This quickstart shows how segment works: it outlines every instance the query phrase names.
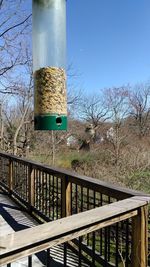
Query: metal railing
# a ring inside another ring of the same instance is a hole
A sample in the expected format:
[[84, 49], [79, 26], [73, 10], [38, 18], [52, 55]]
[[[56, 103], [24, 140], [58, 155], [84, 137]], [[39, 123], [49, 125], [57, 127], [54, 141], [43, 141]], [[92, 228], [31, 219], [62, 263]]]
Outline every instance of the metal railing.
[[[75, 253], [78, 260], [78, 266], [82, 266], [84, 261], [89, 266], [146, 266], [147, 248], [146, 241], [148, 235], [145, 224], [148, 219], [146, 212], [146, 207], [149, 197], [147, 194], [147, 200], [142, 200], [142, 193], [108, 184], [92, 178], [80, 176], [75, 173], [54, 168], [23, 159], [4, 153], [0, 153], [0, 186], [5, 190], [15, 199], [28, 210], [30, 214], [43, 221], [51, 221], [58, 220], [55, 222], [59, 224], [59, 218], [64, 226], [66, 219], [71, 220], [76, 213], [83, 220], [86, 212], [93, 212], [100, 207], [98, 216], [101, 221], [103, 213], [105, 207], [111, 210], [116, 205], [123, 205], [126, 209], [126, 204], [122, 200], [132, 204], [132, 197], [136, 196], [139, 198], [135, 201], [142, 203], [139, 207], [131, 209], [129, 213], [125, 212], [122, 214], [131, 214], [130, 216], [119, 219], [121, 213], [117, 216], [117, 221], [113, 221], [111, 216], [104, 220], [102, 228], [99, 224], [98, 228], [88, 232], [88, 223], [84, 221], [85, 232], [77, 236], [77, 238], [66, 239], [64, 247], [64, 265], [66, 267], [67, 249], [71, 249]], [[137, 233], [137, 229], [141, 229], [141, 232]], [[131, 216], [134, 210], [134, 218]], [[108, 219], [109, 225], [105, 224]], [[73, 231], [75, 226], [71, 225]], [[62, 218], [67, 216], [71, 216], [68, 218]], [[94, 216], [92, 213], [88, 216]], [[145, 253], [142, 252], [144, 248]], [[67, 234], [65, 233], [65, 239]], [[46, 238], [52, 238], [50, 236]]]

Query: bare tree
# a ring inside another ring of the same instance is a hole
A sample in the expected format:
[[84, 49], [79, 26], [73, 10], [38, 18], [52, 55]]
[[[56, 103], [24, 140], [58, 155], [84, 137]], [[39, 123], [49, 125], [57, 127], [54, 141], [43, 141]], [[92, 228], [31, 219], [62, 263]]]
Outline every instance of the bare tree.
[[[16, 155], [18, 149], [19, 135], [27, 120], [29, 112], [31, 112], [31, 102], [33, 82], [32, 79], [32, 71], [31, 64], [32, 66], [31, 47], [31, 34], [31, 6], [29, 1], [20, 0], [16, 1], [9, 0], [7, 1], [0, 1], [0, 12], [1, 16], [0, 29], [0, 93], [4, 95], [8, 95], [9, 108], [11, 109], [12, 113], [8, 112], [10, 110], [5, 108], [4, 112], [4, 117], [3, 122], [4, 126], [1, 131], [3, 134], [3, 140], [5, 136], [5, 138], [11, 152], [13, 151]], [[28, 4], [28, 9], [26, 8], [26, 4]]]
[[102, 96], [98, 95], [94, 95], [90, 96], [90, 94], [88, 97], [84, 97], [81, 103], [81, 118], [83, 118], [86, 122], [90, 123], [95, 127], [97, 127], [100, 123], [105, 121], [107, 119], [108, 109], [105, 104], [102, 98]]
[[4, 129], [4, 106], [6, 98], [7, 97], [5, 97], [1, 99], [0, 102], [0, 149], [3, 150], [5, 146], [5, 142]]
[[[30, 115], [32, 111], [30, 107], [31, 107], [31, 104], [30, 95], [27, 97], [23, 96], [23, 95], [19, 97], [18, 102], [17, 104], [10, 107], [10, 111], [9, 113], [7, 109], [5, 112], [5, 125], [6, 131], [5, 129], [5, 134], [7, 137], [7, 143], [11, 144], [10, 145], [10, 152], [16, 155], [18, 154], [18, 151], [20, 151], [19, 153], [20, 155], [24, 155], [24, 154], [26, 147], [22, 145], [27, 141], [25, 141], [26, 135], [26, 131], [27, 127], [25, 126], [30, 123], [31, 123], [31, 117]], [[25, 104], [24, 106], [24, 102], [26, 102]]]
[[130, 112], [131, 118], [133, 118], [133, 122], [132, 125], [135, 131], [139, 137], [140, 139], [146, 135], [149, 132], [150, 128], [149, 126], [150, 122], [150, 86], [148, 85], [140, 85], [136, 86], [135, 90], [131, 91], [129, 95], [129, 102], [131, 111]]
[[94, 94], [96, 95], [90, 95], [82, 98], [82, 100], [80, 104], [79, 112], [80, 114], [79, 115], [82, 120], [86, 122], [85, 133], [85, 139], [86, 141], [91, 140], [89, 141], [94, 141], [96, 140], [97, 130], [108, 118], [108, 108], [105, 104], [105, 102], [102, 95], [98, 95]]
[[[10, 141], [13, 153], [16, 155], [18, 152], [18, 147], [22, 150], [21, 154], [24, 154], [24, 152], [26, 148], [25, 143], [27, 146], [27, 142], [26, 140], [28, 133], [26, 132], [30, 129], [28, 129], [27, 124], [31, 124], [32, 119], [33, 101], [33, 84], [32, 65], [28, 52], [26, 56], [28, 64], [26, 64], [26, 68], [24, 70], [25, 79], [23, 82], [22, 79], [19, 81], [17, 81], [17, 94], [13, 95], [13, 100], [9, 102], [12, 103], [11, 106], [11, 112], [5, 111], [5, 113], [7, 129], [11, 134]], [[22, 130], [23, 134], [21, 139], [23, 140], [21, 141], [24, 145], [20, 147], [20, 140], [19, 135]]]
[[128, 97], [129, 93], [128, 92], [128, 88], [124, 87], [108, 89], [106, 89], [105, 94], [106, 104], [109, 110], [109, 114], [111, 119], [110, 122], [112, 125], [112, 133], [107, 137], [108, 141], [112, 144], [114, 152], [115, 162], [116, 165], [118, 165], [120, 154], [121, 148], [123, 144], [126, 137], [126, 136], [123, 132], [123, 128], [124, 120], [128, 114], [128, 108], [129, 110], [128, 103]]
[[25, 5], [25, 1], [15, 1], [10, 0], [6, 1], [0, 1], [0, 14], [1, 18], [0, 27], [0, 92], [4, 94], [10, 93], [17, 93], [18, 88], [16, 86], [18, 78], [23, 70], [24, 66], [27, 62], [25, 56], [25, 47], [30, 46], [29, 33], [31, 30], [31, 14], [28, 14], [29, 11], [26, 11]]
[[74, 70], [73, 64], [69, 64], [67, 68], [67, 97], [68, 113], [69, 117], [73, 117], [71, 118], [77, 117], [78, 109], [79, 106], [83, 96], [83, 92], [78, 85], [78, 77], [80, 76], [75, 69]]

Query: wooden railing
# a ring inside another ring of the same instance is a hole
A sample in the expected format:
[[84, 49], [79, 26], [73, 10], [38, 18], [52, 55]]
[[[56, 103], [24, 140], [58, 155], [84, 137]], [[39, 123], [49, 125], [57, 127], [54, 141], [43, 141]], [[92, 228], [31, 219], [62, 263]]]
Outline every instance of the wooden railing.
[[[55, 232], [48, 235], [42, 242], [41, 246], [48, 241], [49, 247], [44, 246], [41, 250], [48, 248], [57, 243], [56, 241], [59, 235], [60, 244], [65, 242], [64, 257], [66, 259], [66, 246], [72, 249], [78, 255], [79, 267], [83, 259], [87, 262], [88, 266], [123, 266], [123, 262], [127, 266], [146, 266], [147, 256], [147, 236], [148, 238], [147, 223], [148, 219], [147, 212], [147, 205], [150, 197], [136, 191], [114, 186], [98, 180], [84, 176], [80, 176], [75, 173], [54, 168], [23, 159], [4, 153], [0, 153], [0, 186], [29, 211], [36, 219], [44, 221], [56, 221], [37, 227], [59, 227], [59, 222], [63, 226], [64, 232]], [[13, 247], [7, 247], [5, 251], [2, 250], [3, 259], [7, 258], [7, 252], [14, 255]], [[38, 239], [32, 241], [32, 248], [28, 255], [36, 252], [36, 246], [38, 249]], [[29, 249], [27, 243], [19, 243], [19, 250], [24, 251], [26, 256], [26, 245]], [[19, 235], [24, 234], [22, 232], [14, 234], [14, 239], [19, 241]], [[69, 234], [65, 226], [71, 222], [69, 230]], [[6, 236], [2, 248], [9, 241]], [[27, 231], [34, 231], [35, 228], [38, 234], [38, 228], [36, 227]], [[78, 220], [84, 223], [82, 226], [78, 224]], [[64, 266], [68, 263], [64, 259]], [[68, 216], [70, 218], [62, 218]]]
[[38, 252], [49, 248], [73, 239], [109, 226], [134, 217], [134, 222], [137, 226], [136, 231], [137, 231], [136, 236], [137, 242], [140, 238], [141, 243], [134, 252], [133, 258], [133, 262], [132, 266], [138, 266], [136, 260], [137, 254], [138, 252], [138, 260], [144, 264], [139, 266], [146, 266], [146, 250], [141, 251], [140, 246], [145, 247], [146, 241], [146, 235], [142, 235], [146, 230], [146, 220], [147, 218], [145, 213], [148, 202], [150, 199], [137, 197], [132, 197], [132, 198], [124, 200], [108, 205], [78, 214], [45, 224], [15, 233], [9, 235], [3, 238], [1, 245], [1, 264], [7, 264], [22, 257], [28, 256]]

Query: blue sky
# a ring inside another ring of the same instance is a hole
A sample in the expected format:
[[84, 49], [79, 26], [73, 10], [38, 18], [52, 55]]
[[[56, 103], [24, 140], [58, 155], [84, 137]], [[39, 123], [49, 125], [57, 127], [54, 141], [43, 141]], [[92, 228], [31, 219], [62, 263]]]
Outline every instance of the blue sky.
[[73, 64], [75, 71], [79, 73], [78, 79], [78, 83], [85, 91], [92, 93], [104, 88], [126, 85], [128, 84], [132, 85], [150, 80], [150, 0], [67, 0], [67, 58], [68, 62]]

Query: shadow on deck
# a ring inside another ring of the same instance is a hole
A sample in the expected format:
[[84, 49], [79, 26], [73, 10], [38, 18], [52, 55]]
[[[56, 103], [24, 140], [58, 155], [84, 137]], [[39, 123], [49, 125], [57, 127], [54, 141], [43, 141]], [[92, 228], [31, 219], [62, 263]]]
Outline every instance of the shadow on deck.
[[[0, 192], [0, 238], [5, 235], [11, 234], [11, 233], [23, 230], [38, 225], [37, 221], [32, 218], [24, 209], [20, 207], [5, 193], [1, 191]], [[60, 245], [55, 247], [50, 250], [50, 266], [53, 267], [60, 267], [64, 266], [63, 262], [64, 262], [63, 256], [64, 256], [64, 245]], [[43, 252], [36, 253], [33, 257], [32, 255], [32, 266], [37, 267], [46, 266], [46, 262], [47, 256], [46, 252], [41, 251]], [[78, 266], [78, 262], [77, 261], [76, 256], [73, 252], [68, 249], [67, 253], [68, 257], [67, 262], [68, 260], [68, 265], [66, 266]], [[18, 261], [12, 265], [14, 267], [18, 266], [20, 267], [24, 266], [24, 267], [28, 266], [28, 261], [30, 260], [26, 257]], [[87, 266], [85, 263], [83, 266]]]
[[[47, 266], [56, 267], [63, 266], [67, 267], [86, 266], [92, 267], [97, 266], [117, 267], [122, 266], [131, 267], [145, 267], [150, 260], [149, 254], [147, 250], [148, 236], [148, 205], [150, 202], [150, 196], [143, 193], [109, 184], [90, 177], [82, 176], [72, 172], [51, 167], [4, 153], [0, 153], [0, 188], [4, 191], [0, 192], [0, 234], [1, 238], [0, 247], [0, 266], [7, 264], [7, 267], [24, 266], [33, 267]], [[44, 224], [38, 225], [39, 221]]]

